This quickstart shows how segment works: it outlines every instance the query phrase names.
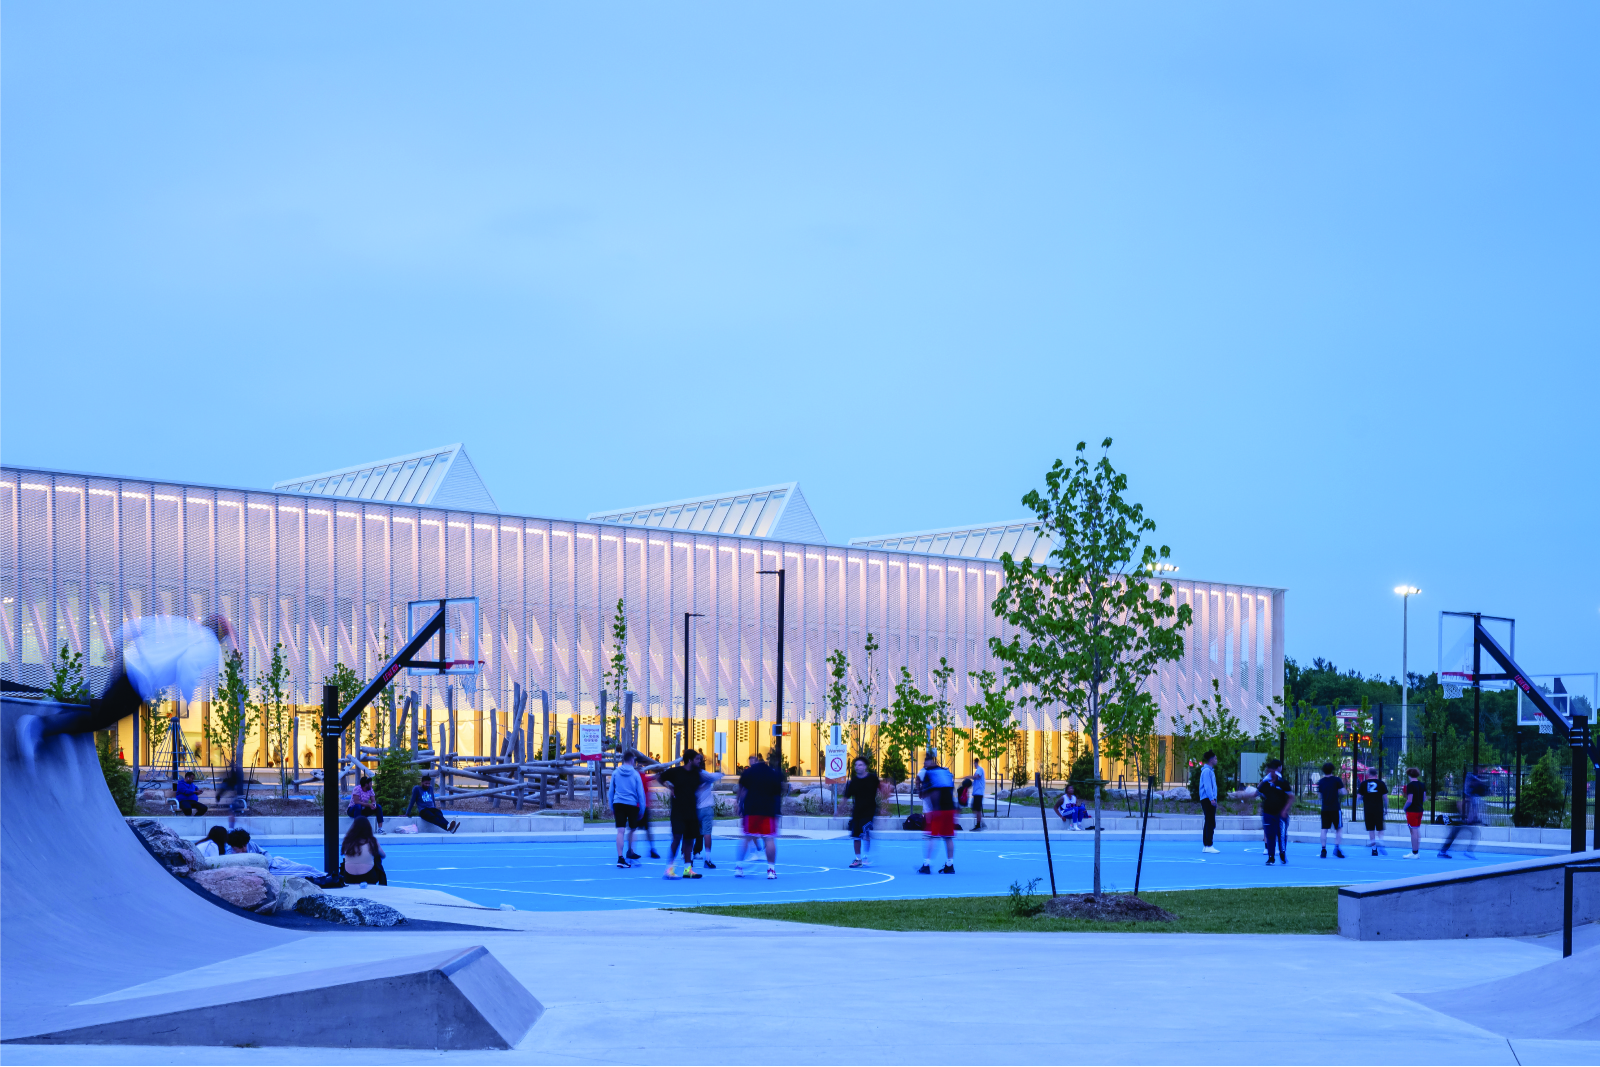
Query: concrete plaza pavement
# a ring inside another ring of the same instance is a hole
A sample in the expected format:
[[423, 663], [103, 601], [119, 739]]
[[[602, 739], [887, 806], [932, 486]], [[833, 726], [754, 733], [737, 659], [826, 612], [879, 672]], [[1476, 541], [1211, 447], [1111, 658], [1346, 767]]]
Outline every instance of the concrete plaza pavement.
[[[517, 1048], [502, 1052], [7, 1045], [6, 1063], [325, 1063], [482, 1063], [816, 1063], [1308, 1063], [1512, 1064], [1600, 1063], [1600, 1041], [1511, 1040], [1420, 1004], [1403, 994], [1463, 987], [1518, 974], [1559, 958], [1560, 937], [1388, 943], [1356, 942], [1335, 936], [905, 933], [858, 930], [649, 910], [539, 913], [490, 911], [440, 893], [367, 891], [415, 916], [485, 924], [483, 931], [318, 934], [96, 998], [101, 1000], [482, 943], [546, 1006], [546, 1014]], [[1588, 927], [1580, 940], [1583, 955], [1600, 952], [1600, 931]]]

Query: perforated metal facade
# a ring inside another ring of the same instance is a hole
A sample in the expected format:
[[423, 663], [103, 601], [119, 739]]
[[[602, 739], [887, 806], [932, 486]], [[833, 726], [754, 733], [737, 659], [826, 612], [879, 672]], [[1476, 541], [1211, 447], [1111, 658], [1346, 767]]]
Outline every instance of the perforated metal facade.
[[[288, 651], [299, 700], [309, 704], [335, 660], [370, 676], [403, 628], [407, 600], [475, 595], [481, 600], [484, 668], [466, 702], [476, 709], [509, 707], [513, 682], [550, 692], [557, 715], [595, 714], [615, 603], [623, 597], [627, 606], [629, 683], [649, 716], [681, 715], [682, 611], [702, 612], [693, 629], [694, 718], [737, 722], [774, 719], [776, 580], [756, 571], [787, 568], [786, 720], [814, 720], [822, 715], [829, 651], [843, 646], [856, 661], [868, 630], [878, 636], [886, 684], [906, 665], [924, 687], [941, 654], [953, 663], [963, 687], [950, 695], [959, 705], [975, 698], [965, 686], [966, 671], [993, 668], [986, 639], [1001, 632], [989, 608], [1002, 576], [997, 562], [579, 521], [554, 520], [283, 493], [0, 468], [0, 511], [6, 530], [0, 553], [0, 674], [36, 686], [48, 680], [50, 659], [62, 644], [85, 654], [95, 686], [102, 684], [123, 619], [158, 612], [198, 618], [217, 611], [231, 619], [254, 676], [280, 641]], [[1170, 712], [1209, 692], [1212, 676], [1248, 727], [1282, 687], [1283, 591], [1185, 580], [1172, 583], [1196, 622], [1183, 661], [1164, 668], [1152, 684], [1162, 707]], [[1053, 730], [1057, 723], [1035, 716], [1028, 728]], [[406, 686], [428, 690], [431, 679], [407, 679]]]

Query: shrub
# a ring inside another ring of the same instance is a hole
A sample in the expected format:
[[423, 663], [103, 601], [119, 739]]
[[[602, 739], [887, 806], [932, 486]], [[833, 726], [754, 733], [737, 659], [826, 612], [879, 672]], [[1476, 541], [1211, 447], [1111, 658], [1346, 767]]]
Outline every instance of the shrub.
[[1563, 783], [1555, 751], [1553, 747], [1546, 751], [1522, 785], [1519, 800], [1513, 815], [1513, 824], [1520, 827], [1561, 826], [1566, 807]]
[[126, 761], [114, 750], [110, 730], [96, 735], [96, 746], [100, 766], [108, 788], [120, 813], [125, 816], [136, 814], [134, 783]]
[[1024, 887], [1015, 881], [1009, 887], [1009, 906], [1013, 915], [1020, 917], [1028, 917], [1036, 915], [1042, 910], [1042, 905], [1038, 904], [1035, 890], [1042, 879], [1035, 877]]
[[414, 753], [409, 748], [390, 748], [380, 759], [373, 777], [373, 787], [378, 801], [387, 816], [398, 816], [403, 814], [410, 801], [411, 789], [421, 781], [421, 773], [413, 763]]

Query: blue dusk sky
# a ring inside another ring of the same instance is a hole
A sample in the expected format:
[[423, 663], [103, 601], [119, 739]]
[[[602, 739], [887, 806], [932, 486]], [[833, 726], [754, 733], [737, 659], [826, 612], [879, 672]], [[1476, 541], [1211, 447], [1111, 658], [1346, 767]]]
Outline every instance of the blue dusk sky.
[[1423, 587], [1412, 608], [1412, 669], [1433, 670], [1438, 609], [1512, 614], [1529, 670], [1600, 670], [1596, 399], [1600, 300], [1600, 7], [1592, 3], [494, 3], [105, 3], [11, 0], [3, 8], [3, 459], [16, 464], [247, 486], [461, 440], [505, 511], [549, 517], [799, 479], [829, 540], [1011, 518], [1054, 459], [1103, 436], [1187, 577], [1286, 587], [1288, 654], [1398, 675], [1401, 581]]

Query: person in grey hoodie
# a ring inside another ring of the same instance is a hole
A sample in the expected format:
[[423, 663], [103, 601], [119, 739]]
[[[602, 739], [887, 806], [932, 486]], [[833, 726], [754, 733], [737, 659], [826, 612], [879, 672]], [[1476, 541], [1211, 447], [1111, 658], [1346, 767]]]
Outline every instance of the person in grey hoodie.
[[626, 869], [632, 866], [626, 854], [632, 851], [633, 836], [641, 824], [642, 814], [648, 812], [648, 799], [642, 777], [634, 766], [638, 754], [631, 749], [625, 752], [612, 776], [608, 792], [608, 800], [613, 810], [616, 830], [617, 867]]
[[717, 868], [709, 854], [712, 846], [715, 814], [714, 788], [724, 777], [723, 772], [715, 772], [707, 770], [704, 754], [697, 754], [696, 762], [701, 781], [696, 793], [697, 812], [700, 824], [701, 839], [697, 844], [696, 853], [705, 852], [704, 866], [710, 869]]
[[1199, 776], [1198, 791], [1198, 798], [1204, 814], [1203, 833], [1203, 852], [1216, 853], [1220, 851], [1214, 847], [1214, 840], [1218, 794], [1216, 775], [1217, 756], [1213, 751], [1207, 750], [1202, 758]]

